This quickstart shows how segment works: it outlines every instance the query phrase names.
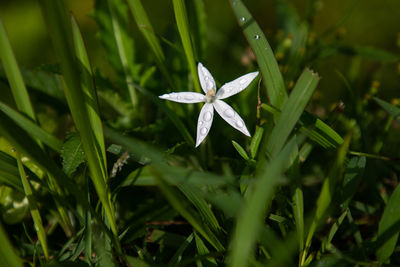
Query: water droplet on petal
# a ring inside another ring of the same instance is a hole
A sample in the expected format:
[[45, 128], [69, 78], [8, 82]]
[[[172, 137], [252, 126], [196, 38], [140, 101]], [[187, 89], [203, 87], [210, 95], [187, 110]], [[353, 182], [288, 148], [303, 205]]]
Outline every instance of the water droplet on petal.
[[186, 96], [185, 94], [185, 99], [188, 100], [192, 100], [193, 99], [193, 95], [189, 94], [187, 94]]
[[239, 83], [242, 84], [246, 83], [247, 79], [244, 78], [240, 80]]
[[178, 95], [177, 98], [178, 100], [181, 99], [181, 96]]
[[208, 130], [206, 127], [202, 127], [204, 128], [201, 128], [200, 133], [203, 135], [207, 134]]
[[246, 19], [245, 17], [241, 17], [240, 19], [243, 23]]
[[260, 34], [259, 36], [258, 34], [254, 36], [254, 39], [258, 40], [259, 38], [260, 40]]
[[209, 111], [205, 113], [203, 117], [203, 118], [205, 121], [209, 121], [213, 118], [212, 117], [211, 111], [210, 113]]
[[236, 124], [236, 126], [240, 128], [244, 126], [244, 123], [241, 121], [237, 121]]
[[207, 76], [205, 76], [205, 80], [209, 80], [209, 77]]
[[231, 109], [226, 109], [224, 112], [225, 115], [230, 118], [234, 116], [234, 111]]
[[198, 124], [200, 127], [203, 123], [203, 121], [199, 121]]

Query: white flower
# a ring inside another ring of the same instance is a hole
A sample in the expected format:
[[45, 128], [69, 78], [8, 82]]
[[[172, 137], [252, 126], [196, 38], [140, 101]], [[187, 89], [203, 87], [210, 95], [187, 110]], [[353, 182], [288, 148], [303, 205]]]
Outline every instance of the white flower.
[[214, 108], [221, 117], [234, 128], [240, 131], [245, 135], [250, 136], [250, 134], [247, 129], [243, 120], [230, 106], [221, 100], [243, 91], [253, 80], [257, 76], [259, 72], [253, 72], [242, 76], [230, 82], [225, 84], [217, 91], [215, 82], [209, 71], [200, 63], [198, 65], [198, 74], [201, 86], [205, 94], [205, 95], [193, 92], [183, 92], [166, 94], [159, 96], [160, 98], [181, 103], [194, 103], [205, 102], [205, 104], [202, 108], [198, 119], [196, 147], [205, 139], [211, 127], [213, 119]]

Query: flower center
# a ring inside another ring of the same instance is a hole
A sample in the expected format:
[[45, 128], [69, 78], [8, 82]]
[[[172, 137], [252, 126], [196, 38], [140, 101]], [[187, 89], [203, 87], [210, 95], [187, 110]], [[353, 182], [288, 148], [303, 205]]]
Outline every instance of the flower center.
[[206, 96], [206, 101], [207, 103], [211, 103], [214, 102], [216, 94], [216, 93], [215, 89], [209, 89], [211, 90], [207, 91]]

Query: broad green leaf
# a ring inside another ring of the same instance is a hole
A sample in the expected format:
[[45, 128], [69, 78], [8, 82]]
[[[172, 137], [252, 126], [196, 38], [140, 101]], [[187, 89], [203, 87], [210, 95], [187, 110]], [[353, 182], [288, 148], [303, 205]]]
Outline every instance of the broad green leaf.
[[181, 39], [186, 56], [187, 60], [188, 60], [189, 68], [193, 78], [194, 86], [197, 92], [202, 92], [199, 81], [196, 64], [195, 54], [192, 42], [192, 39], [189, 30], [189, 25], [188, 21], [186, 8], [184, 0], [173, 0], [172, 2], [173, 4], [176, 22]]
[[230, 244], [229, 261], [229, 266], [236, 267], [244, 267], [249, 265], [249, 258], [251, 258], [253, 250], [267, 213], [267, 210], [272, 200], [273, 193], [277, 184], [282, 177], [287, 164], [287, 160], [293, 152], [296, 146], [296, 139], [294, 138], [288, 142], [288, 143], [281, 152], [277, 153], [276, 157], [272, 158], [260, 171], [256, 173], [256, 179], [253, 185], [247, 189], [249, 191], [246, 197], [246, 202], [238, 215], [234, 234]]
[[2, 246], [0, 250], [0, 262], [5, 265], [3, 266], [16, 267], [22, 267], [23, 265], [21, 259], [17, 256], [16, 251], [13, 247], [9, 239], [6, 234], [6, 233], [1, 224], [0, 225], [0, 242]]
[[63, 158], [63, 171], [69, 176], [73, 173], [80, 164], [84, 162], [85, 158], [85, 156], [84, 152], [82, 148], [81, 140], [79, 134], [75, 133], [69, 136], [63, 145], [61, 153], [61, 157]]
[[167, 68], [165, 56], [158, 39], [154, 31], [147, 14], [140, 0], [127, 0], [128, 5], [133, 16], [139, 29], [145, 38], [150, 48], [155, 56], [155, 60], [161, 72], [171, 87], [172, 88], [176, 87], [170, 74], [169, 75], [168, 66]]
[[238, 143], [233, 140], [232, 139], [232, 143], [237, 152], [242, 156], [242, 158], [246, 160], [247, 162], [249, 159], [249, 158], [244, 148], [238, 144]]
[[397, 107], [385, 101], [375, 97], [373, 99], [385, 110], [399, 122], [400, 122], [400, 108]]
[[3, 103], [0, 102], [0, 112], [3, 112], [5, 114], [16, 123], [33, 137], [37, 139], [50, 147], [57, 152], [61, 152], [62, 142], [51, 134], [47, 132], [40, 127], [34, 122], [30, 119], [9, 107]]
[[0, 19], [0, 58], [4, 67], [17, 107], [20, 111], [24, 113], [33, 120], [35, 120], [35, 115], [28, 93], [15, 57], [13, 52], [9, 41], [3, 24]]
[[244, 5], [241, 0], [230, 0], [236, 18], [244, 33], [249, 43], [255, 54], [263, 79], [271, 103], [275, 108], [281, 109], [287, 98], [287, 94], [285, 88], [283, 79], [273, 52], [263, 32], [255, 20]]
[[382, 216], [379, 223], [378, 230], [378, 240], [382, 239], [384, 243], [382, 244], [376, 252], [377, 259], [382, 263], [389, 259], [395, 249], [397, 242], [400, 229], [400, 186], [398, 185], [390, 197], [385, 208]]

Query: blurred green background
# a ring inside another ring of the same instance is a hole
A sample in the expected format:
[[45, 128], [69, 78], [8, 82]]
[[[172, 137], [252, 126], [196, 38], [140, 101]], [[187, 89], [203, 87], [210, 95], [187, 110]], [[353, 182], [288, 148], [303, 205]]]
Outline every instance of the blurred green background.
[[[399, 20], [400, 16], [400, 0], [355, 0], [349, 1], [345, 0], [317, 1], [317, 11], [313, 32], [316, 40], [326, 42], [336, 39], [345, 44], [380, 48], [392, 53], [399, 54], [400, 46]], [[246, 59], [247, 43], [233, 16], [228, 1], [204, 0], [208, 18], [208, 45], [207, 54], [200, 57], [207, 65], [213, 74], [222, 82], [232, 79], [236, 74], [246, 71], [242, 61]], [[37, 1], [25, 0], [2, 1], [0, 3], [0, 13], [7, 30], [18, 61], [21, 67], [33, 68], [45, 63], [56, 63], [49, 37]], [[345, 88], [335, 71], [347, 74], [351, 58], [346, 55], [335, 54], [315, 63], [310, 62], [309, 66], [319, 73], [322, 77], [317, 96], [321, 101], [322, 106], [327, 106], [342, 99]], [[378, 95], [383, 98], [389, 100], [394, 97], [398, 97], [400, 67], [398, 62], [388, 61], [376, 61], [367, 57], [361, 61], [361, 73], [365, 77], [356, 77], [364, 83], [359, 85], [362, 94], [367, 92], [375, 79], [380, 83]], [[105, 54], [96, 36], [96, 24], [91, 15], [93, 9], [94, 1], [90, 0], [71, 0], [65, 1], [71, 11], [75, 14], [82, 29], [92, 64], [97, 67], [106, 71]], [[284, 22], [279, 15], [277, 1], [270, 0], [266, 1], [246, 0], [246, 4], [266, 34], [274, 49], [280, 38], [290, 37], [290, 33], [282, 37], [281, 29]], [[171, 2], [162, 0], [148, 0], [143, 2], [157, 33], [168, 40], [177, 33]], [[136, 25], [132, 24], [132, 28], [135, 39], [137, 61], [144, 61], [142, 57], [150, 57], [151, 53], [141, 51], [148, 49], [141, 35], [138, 31]], [[300, 15], [304, 17], [310, 1], [304, 0], [291, 1]], [[334, 28], [334, 33], [329, 31]]]

